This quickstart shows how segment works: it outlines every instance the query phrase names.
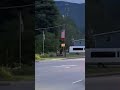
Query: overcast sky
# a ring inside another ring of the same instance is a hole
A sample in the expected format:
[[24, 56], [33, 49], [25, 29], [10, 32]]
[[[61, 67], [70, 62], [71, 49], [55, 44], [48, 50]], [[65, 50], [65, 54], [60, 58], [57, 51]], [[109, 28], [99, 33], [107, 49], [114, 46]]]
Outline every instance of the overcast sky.
[[85, 3], [85, 0], [54, 0], [57, 1], [64, 1], [76, 3]]

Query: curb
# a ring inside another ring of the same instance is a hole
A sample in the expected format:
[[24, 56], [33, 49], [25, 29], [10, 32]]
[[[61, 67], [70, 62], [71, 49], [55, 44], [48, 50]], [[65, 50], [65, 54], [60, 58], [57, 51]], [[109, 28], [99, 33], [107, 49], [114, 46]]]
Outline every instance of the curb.
[[91, 78], [94, 77], [92, 78], [96, 77], [100, 77], [107, 76], [120, 75], [120, 71], [119, 73], [108, 73], [98, 74], [88, 75], [84, 76], [87, 78]]

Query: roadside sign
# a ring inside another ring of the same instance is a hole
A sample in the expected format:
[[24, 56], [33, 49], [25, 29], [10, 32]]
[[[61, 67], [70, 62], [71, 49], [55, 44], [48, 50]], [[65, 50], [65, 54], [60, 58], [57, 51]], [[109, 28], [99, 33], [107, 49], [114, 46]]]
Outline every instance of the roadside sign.
[[64, 29], [61, 33], [61, 39], [64, 40], [65, 38], [65, 31]]
[[61, 47], [65, 47], [65, 43], [63, 43], [62, 42]]

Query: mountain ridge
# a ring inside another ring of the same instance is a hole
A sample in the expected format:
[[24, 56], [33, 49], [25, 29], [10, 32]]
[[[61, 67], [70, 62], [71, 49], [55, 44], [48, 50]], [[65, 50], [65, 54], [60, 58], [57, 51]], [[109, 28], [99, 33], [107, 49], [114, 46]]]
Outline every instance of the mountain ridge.
[[66, 13], [65, 8], [66, 4], [69, 4], [69, 6], [68, 9], [69, 7], [68, 17], [73, 20], [76, 25], [80, 30], [82, 32], [86, 31], [85, 30], [85, 3], [80, 3], [82, 4], [77, 3], [73, 3], [64, 1], [55, 1], [57, 8], [58, 6], [58, 10], [59, 10], [61, 15], [65, 15]]

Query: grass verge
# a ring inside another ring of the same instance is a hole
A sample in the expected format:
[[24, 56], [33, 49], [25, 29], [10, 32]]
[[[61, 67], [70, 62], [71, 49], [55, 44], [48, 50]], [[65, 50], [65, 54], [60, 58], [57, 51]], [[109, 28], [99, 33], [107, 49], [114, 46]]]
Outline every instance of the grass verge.
[[33, 76], [14, 76], [13, 82], [14, 81], [31, 81], [35, 79], [35, 77]]
[[84, 53], [74, 54], [76, 53], [69, 53], [71, 54], [67, 53], [66, 56], [67, 57], [61, 56], [56, 56], [56, 54], [54, 53], [51, 53], [43, 55], [37, 54], [35, 54], [35, 60], [37, 61], [50, 60], [56, 60], [54, 59], [59, 60], [66, 58], [70, 59], [75, 58], [84, 58], [85, 57]]
[[21, 68], [12, 69], [3, 67], [0, 68], [0, 81], [25, 81], [34, 80], [34, 68], [31, 66], [25, 66], [27, 65], [24, 66]]
[[13, 78], [14, 78], [12, 74], [8, 69], [4, 67], [0, 67], [0, 81], [9, 80], [13, 80]]

